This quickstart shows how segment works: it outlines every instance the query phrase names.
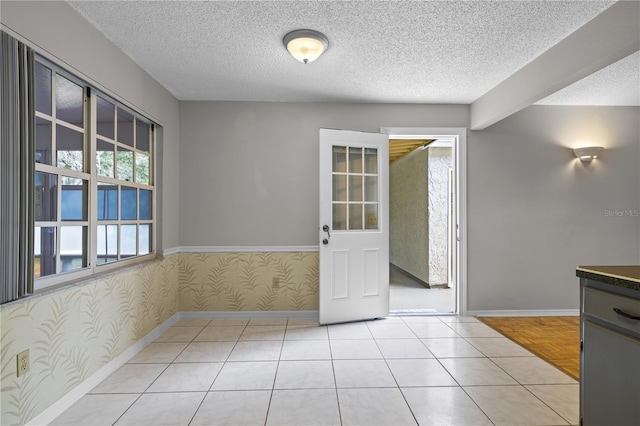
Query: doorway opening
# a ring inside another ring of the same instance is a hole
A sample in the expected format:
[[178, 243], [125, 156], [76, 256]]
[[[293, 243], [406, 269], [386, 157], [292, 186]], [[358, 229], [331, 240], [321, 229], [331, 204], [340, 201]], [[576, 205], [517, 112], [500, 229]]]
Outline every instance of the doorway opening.
[[463, 241], [464, 198], [460, 194], [465, 190], [464, 165], [466, 150], [466, 129], [392, 128], [382, 128], [390, 137], [390, 312], [397, 315], [426, 314], [463, 314], [466, 310], [464, 286], [465, 256]]

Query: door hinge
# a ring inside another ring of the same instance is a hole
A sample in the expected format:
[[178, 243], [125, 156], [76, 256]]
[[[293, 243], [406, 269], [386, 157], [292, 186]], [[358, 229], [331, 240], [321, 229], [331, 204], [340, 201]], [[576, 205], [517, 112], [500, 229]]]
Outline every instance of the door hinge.
[[584, 346], [584, 342], [582, 341], [580, 341], [580, 351], [583, 352]]

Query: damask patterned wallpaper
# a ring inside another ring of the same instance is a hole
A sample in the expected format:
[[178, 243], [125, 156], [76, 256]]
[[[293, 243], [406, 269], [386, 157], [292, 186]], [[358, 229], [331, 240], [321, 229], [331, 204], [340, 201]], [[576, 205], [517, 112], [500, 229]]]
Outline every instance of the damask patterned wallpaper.
[[[1, 379], [0, 388], [1, 410], [0, 425], [25, 424], [169, 318], [178, 311], [177, 254], [94, 280], [90, 282], [4, 306], [0, 310], [1, 341]], [[16, 355], [26, 349], [30, 350], [30, 371], [22, 377], [16, 377]]]
[[[179, 253], [177, 262], [180, 285], [180, 311], [262, 311], [285, 310], [318, 310], [318, 298], [319, 261], [317, 252], [266, 252], [263, 253]], [[279, 288], [275, 289], [273, 283], [273, 277], [279, 279]]]

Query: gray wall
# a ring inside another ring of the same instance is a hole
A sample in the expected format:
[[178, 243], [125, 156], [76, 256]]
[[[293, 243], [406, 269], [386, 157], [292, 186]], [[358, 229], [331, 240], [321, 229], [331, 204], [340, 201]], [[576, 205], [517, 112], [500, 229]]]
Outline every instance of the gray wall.
[[[607, 211], [640, 210], [640, 107], [568, 107], [532, 106], [482, 131], [469, 133], [468, 149], [468, 310], [497, 310], [577, 309], [579, 305], [578, 280], [575, 276], [575, 268], [579, 265], [622, 264], [640, 264], [640, 217], [627, 216], [621, 217], [608, 216]], [[571, 149], [582, 144], [606, 146], [601, 157], [587, 166], [574, 157]]]
[[180, 138], [181, 142], [180, 165], [180, 246], [233, 246], [318, 245], [318, 211], [319, 185], [318, 140], [319, 128], [329, 128], [379, 132], [381, 126], [404, 127], [428, 126], [465, 127], [468, 122], [468, 106], [457, 105], [447, 106], [372, 104], [221, 102], [180, 102]]
[[55, 62], [71, 71], [76, 71], [103, 89], [162, 122], [164, 128], [163, 137], [163, 182], [156, 183], [163, 188], [162, 230], [163, 244], [164, 248], [177, 246], [178, 240], [178, 147], [178, 102], [172, 95], [64, 2], [3, 1], [1, 5], [1, 20], [3, 29], [25, 41], [39, 52], [53, 58]]
[[390, 199], [390, 236], [389, 240], [390, 256], [390, 262], [394, 265], [418, 278], [424, 282], [429, 283], [430, 270], [429, 253], [429, 199], [429, 186], [427, 170], [428, 158], [428, 149], [419, 149], [390, 165], [389, 177], [390, 181], [389, 195]]

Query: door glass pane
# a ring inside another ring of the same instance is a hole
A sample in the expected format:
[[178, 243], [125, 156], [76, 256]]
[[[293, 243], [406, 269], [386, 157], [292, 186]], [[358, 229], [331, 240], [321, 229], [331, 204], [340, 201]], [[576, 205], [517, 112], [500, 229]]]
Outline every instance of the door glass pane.
[[363, 196], [362, 193], [362, 176], [358, 175], [349, 175], [349, 201], [362, 201]]
[[51, 70], [45, 66], [36, 61], [35, 66], [34, 84], [35, 82], [35, 110], [50, 115], [52, 114], [51, 76]]
[[364, 176], [365, 190], [365, 201], [373, 202], [378, 201], [378, 176]]
[[348, 173], [362, 173], [362, 148], [349, 148], [349, 168]]
[[100, 139], [97, 139], [96, 162], [96, 170], [98, 176], [114, 177], [114, 144], [104, 141]]
[[149, 143], [150, 135], [149, 128], [150, 128], [149, 124], [144, 122], [140, 120], [136, 120], [136, 148], [141, 151], [149, 152], [150, 142]]
[[139, 227], [139, 255], [143, 255], [147, 254], [151, 252], [151, 226], [147, 224], [141, 224]]
[[52, 174], [41, 172], [35, 172], [34, 201], [34, 209], [35, 221], [57, 221], [57, 193], [58, 189], [57, 180], [57, 176]]
[[349, 230], [363, 230], [363, 222], [362, 218], [363, 212], [363, 204], [349, 204]]
[[129, 146], [133, 147], [133, 143], [134, 125], [133, 115], [122, 109], [118, 107], [117, 133], [118, 137], [117, 140], [122, 143]]
[[339, 172], [346, 173], [346, 158], [347, 148], [339, 146], [333, 146], [333, 151], [332, 155], [333, 159], [332, 161], [333, 167], [333, 172]]
[[122, 186], [121, 189], [121, 201], [120, 216], [121, 220], [137, 220], [137, 192], [136, 188], [126, 187]]
[[139, 192], [139, 220], [151, 220], [152, 200], [152, 191], [140, 189]]
[[145, 154], [135, 153], [136, 165], [135, 169], [136, 179], [136, 183], [149, 184], [150, 180], [149, 179], [149, 156]]
[[365, 148], [364, 154], [365, 158], [365, 168], [364, 172], [370, 174], [378, 174], [378, 167], [377, 148]]
[[333, 230], [347, 230], [347, 204], [333, 204], [332, 213], [332, 226]]
[[87, 220], [86, 211], [87, 213], [87, 182], [79, 179], [62, 176], [61, 181], [62, 192], [61, 193], [61, 219], [64, 221]]
[[99, 224], [97, 228], [97, 263], [102, 264], [115, 261], [117, 260], [117, 225], [103, 225]]
[[56, 73], [56, 114], [57, 118], [71, 124], [79, 127], [83, 127], [84, 107], [84, 91], [82, 87]]
[[65, 168], [70, 170], [79, 171], [84, 171], [84, 136], [82, 133], [57, 124], [56, 132], [57, 167]]
[[347, 201], [347, 191], [346, 187], [347, 175], [333, 175], [333, 201]]
[[378, 229], [378, 204], [365, 204], [365, 229]]
[[115, 106], [109, 102], [99, 97], [97, 99], [97, 134], [112, 139], [116, 139], [114, 138], [115, 132]]
[[133, 163], [134, 157], [133, 152], [124, 148], [119, 147], [117, 155], [117, 179], [132, 182], [133, 180]]
[[86, 260], [85, 245], [87, 227], [81, 226], [62, 226], [60, 229], [60, 248], [61, 272], [65, 272], [86, 267]]
[[120, 259], [133, 256], [137, 255], [136, 254], [136, 243], [137, 225], [122, 225], [120, 231]]
[[36, 163], [52, 165], [52, 123], [48, 120], [36, 116], [35, 143], [36, 147], [35, 158]]
[[98, 183], [97, 196], [97, 220], [117, 220], [118, 204], [118, 186], [104, 183]]
[[37, 277], [51, 275], [56, 273], [56, 227], [40, 227], [36, 226], [34, 229], [34, 277]]

